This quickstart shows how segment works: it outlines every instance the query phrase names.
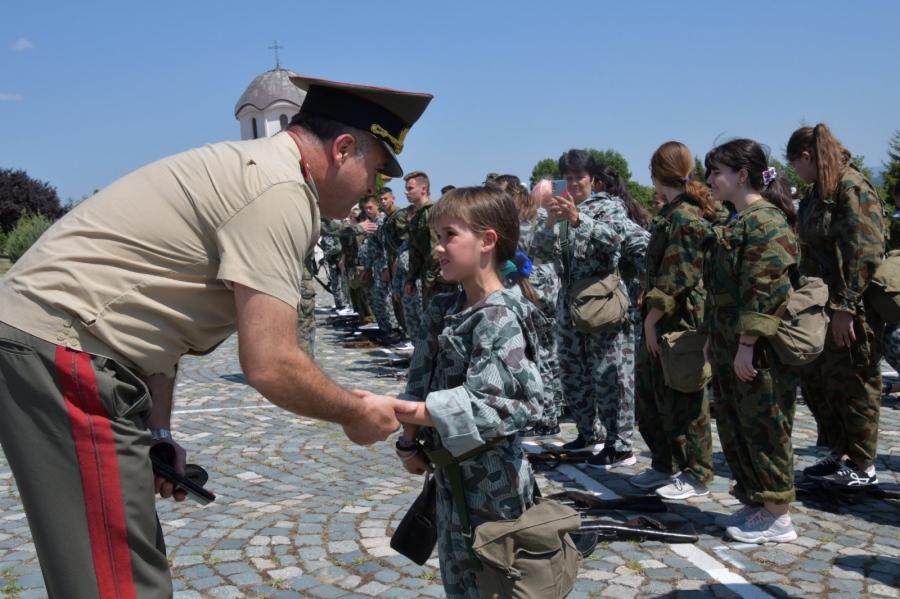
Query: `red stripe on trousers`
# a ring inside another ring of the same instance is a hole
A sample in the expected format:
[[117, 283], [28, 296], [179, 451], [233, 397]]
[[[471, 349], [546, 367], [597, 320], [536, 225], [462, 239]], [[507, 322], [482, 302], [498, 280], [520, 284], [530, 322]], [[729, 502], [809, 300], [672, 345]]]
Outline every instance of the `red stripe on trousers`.
[[136, 599], [130, 556], [116, 449], [109, 417], [100, 400], [90, 354], [70, 350], [64, 347], [56, 347], [56, 365], [72, 429], [82, 481], [92, 555], [100, 599]]

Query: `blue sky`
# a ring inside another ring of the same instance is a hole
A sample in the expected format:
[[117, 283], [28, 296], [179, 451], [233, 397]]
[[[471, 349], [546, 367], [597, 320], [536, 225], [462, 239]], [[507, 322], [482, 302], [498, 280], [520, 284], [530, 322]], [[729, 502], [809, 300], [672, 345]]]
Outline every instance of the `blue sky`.
[[514, 173], [526, 180], [536, 162], [574, 147], [614, 148], [625, 156], [637, 181], [650, 184], [646, 166], [657, 145], [674, 138], [702, 157], [718, 140], [743, 135], [769, 145], [779, 159], [789, 135], [801, 123], [827, 122], [852, 153], [865, 155], [867, 165], [880, 166], [891, 134], [900, 127], [900, 78], [896, 74], [900, 4], [894, 0], [847, 2], [828, 0], [777, 2], [571, 1], [567, 2], [497, 1], [408, 2], [316, 1], [71, 2], [30, 0], [4, 3], [0, 25], [0, 168], [18, 168], [56, 187], [61, 198], [79, 198], [152, 161], [206, 143], [240, 138], [233, 105], [255, 76], [274, 67], [273, 39], [278, 39], [282, 66], [305, 75], [433, 93], [435, 100], [409, 135], [401, 161], [404, 169], [428, 171], [434, 186], [479, 184], [487, 172]]

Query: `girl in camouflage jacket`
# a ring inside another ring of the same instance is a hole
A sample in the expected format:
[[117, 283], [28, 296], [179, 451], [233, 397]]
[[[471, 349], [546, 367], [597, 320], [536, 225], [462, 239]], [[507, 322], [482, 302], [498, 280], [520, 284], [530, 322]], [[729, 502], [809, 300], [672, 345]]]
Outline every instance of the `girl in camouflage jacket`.
[[694, 392], [683, 392], [666, 386], [659, 351], [660, 335], [697, 330], [702, 320], [706, 292], [702, 282], [703, 258], [702, 247], [717, 210], [707, 188], [700, 182], [691, 180], [693, 159], [688, 147], [678, 142], [666, 142], [654, 153], [650, 164], [652, 181], [665, 202], [656, 219], [646, 255], [646, 295], [643, 302], [643, 342], [638, 349], [635, 390], [636, 415], [640, 432], [652, 453], [651, 467], [629, 480], [632, 484], [645, 490], [659, 487], [656, 494], [669, 499], [685, 499], [708, 494], [707, 484], [713, 480], [712, 442], [709, 401], [705, 388]]
[[803, 367], [801, 379], [803, 395], [819, 426], [819, 444], [828, 446], [832, 453], [803, 471], [805, 477], [823, 480], [830, 484], [859, 488], [878, 483], [874, 465], [877, 449], [882, 386], [880, 363], [883, 352], [882, 334], [885, 324], [866, 299], [864, 293], [884, 255], [886, 228], [883, 203], [877, 191], [852, 162], [851, 155], [824, 124], [798, 129], [789, 140], [786, 155], [795, 171], [811, 188], [800, 204], [798, 228], [803, 250], [802, 270], [805, 275], [822, 277], [829, 288], [829, 312], [832, 320], [824, 351], [814, 362]]
[[798, 378], [796, 368], [782, 364], [767, 339], [776, 333], [780, 319], [774, 314], [788, 299], [791, 289], [790, 272], [797, 269], [798, 247], [792, 226], [796, 221], [786, 178], [778, 178], [774, 170], [767, 167], [768, 153], [754, 141], [739, 138], [714, 148], [705, 158], [714, 200], [728, 203], [734, 210], [725, 226], [714, 227], [704, 260], [704, 279], [707, 289], [705, 328], [708, 324], [709, 338], [705, 349], [718, 385], [715, 415], [722, 448], [735, 482], [732, 493], [744, 506], [733, 514], [715, 519], [731, 538], [748, 543], [787, 542], [797, 539], [788, 511], [795, 497], [792, 434]]
[[[441, 577], [448, 599], [480, 599], [446, 468], [432, 467], [426, 454], [442, 448], [457, 458], [499, 438], [504, 440], [460, 462], [468, 521], [473, 528], [486, 521], [515, 520], [533, 503], [534, 477], [516, 433], [541, 417], [542, 386], [539, 368], [538, 334], [544, 326], [527, 279], [530, 264], [525, 255], [516, 253], [518, 218], [511, 199], [503, 190], [479, 187], [453, 189], [435, 205], [429, 218], [438, 235], [437, 253], [445, 279], [461, 282], [462, 292], [436, 296], [424, 314], [416, 342], [404, 398], [423, 402], [415, 414], [397, 415], [406, 424], [397, 445], [398, 455], [407, 471], [418, 474], [434, 470], [437, 490], [437, 527]], [[425, 452], [416, 443], [421, 437]]]

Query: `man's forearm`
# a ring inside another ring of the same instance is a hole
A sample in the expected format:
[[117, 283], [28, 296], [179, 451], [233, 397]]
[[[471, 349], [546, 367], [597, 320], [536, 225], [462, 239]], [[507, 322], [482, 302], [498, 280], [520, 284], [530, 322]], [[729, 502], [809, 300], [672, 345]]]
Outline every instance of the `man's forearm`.
[[139, 375], [143, 382], [147, 385], [152, 401], [152, 412], [144, 422], [148, 429], [170, 429], [171, 415], [174, 402], [174, 395], [175, 377], [171, 378], [161, 374], [149, 376]]

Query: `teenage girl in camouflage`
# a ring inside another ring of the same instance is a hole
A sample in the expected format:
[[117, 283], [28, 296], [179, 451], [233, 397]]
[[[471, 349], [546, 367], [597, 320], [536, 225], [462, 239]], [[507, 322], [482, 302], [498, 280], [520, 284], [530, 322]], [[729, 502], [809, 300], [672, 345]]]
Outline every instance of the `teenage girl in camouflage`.
[[861, 487], [878, 483], [873, 463], [876, 456], [882, 385], [880, 362], [883, 352], [882, 332], [885, 325], [862, 295], [884, 255], [886, 227], [882, 200], [872, 185], [853, 163], [850, 153], [823, 123], [812, 127], [803, 127], [794, 132], [788, 143], [786, 154], [793, 169], [810, 188], [800, 204], [798, 232], [802, 243], [803, 260], [801, 267], [805, 275], [821, 277], [828, 284], [831, 327], [823, 353], [812, 363], [802, 368], [801, 387], [807, 404], [815, 416], [819, 429], [819, 444], [828, 446], [833, 452], [803, 472], [805, 477], [823, 480], [834, 485]]
[[667, 142], [657, 149], [650, 161], [651, 181], [666, 201], [655, 220], [646, 256], [646, 293], [643, 303], [643, 342], [638, 349], [635, 396], [636, 412], [640, 432], [652, 453], [651, 467], [630, 479], [631, 484], [644, 489], [657, 489], [657, 494], [668, 499], [685, 499], [710, 493], [706, 485], [713, 479], [712, 443], [709, 401], [705, 388], [694, 392], [682, 392], [666, 386], [659, 354], [660, 334], [697, 330], [702, 320], [706, 292], [702, 283], [703, 261], [702, 247], [716, 214], [716, 208], [708, 189], [703, 183], [691, 180], [693, 159], [688, 147], [678, 142]]
[[714, 200], [727, 204], [732, 213], [724, 227], [714, 227], [704, 255], [704, 282], [707, 288], [705, 324], [709, 331], [706, 351], [720, 389], [715, 410], [717, 428], [724, 454], [735, 481], [732, 493], [744, 506], [733, 514], [715, 519], [731, 538], [748, 543], [787, 542], [798, 538], [787, 511], [795, 498], [792, 435], [798, 377], [796, 368], [782, 364], [766, 338], [775, 334], [780, 319], [773, 314], [788, 299], [791, 288], [790, 272], [797, 267], [798, 247], [792, 226], [796, 221], [787, 181], [767, 166], [768, 153], [755, 141], [740, 138], [720, 145], [707, 154], [705, 163]]

